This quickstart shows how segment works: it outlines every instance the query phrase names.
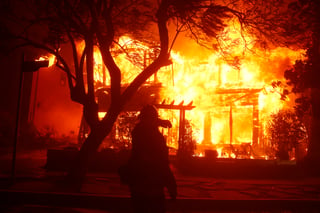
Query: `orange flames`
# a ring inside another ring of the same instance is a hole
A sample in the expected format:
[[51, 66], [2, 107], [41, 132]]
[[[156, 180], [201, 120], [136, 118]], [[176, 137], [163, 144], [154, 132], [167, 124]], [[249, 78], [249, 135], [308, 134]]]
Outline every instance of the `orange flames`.
[[42, 56], [38, 59], [35, 61], [43, 61], [47, 60], [49, 62], [48, 67], [49, 67], [53, 66], [56, 61], [56, 57], [54, 55], [50, 54], [46, 56]]
[[[292, 107], [292, 97], [284, 101], [280, 100], [282, 87], [277, 88], [271, 87], [271, 82], [277, 80], [284, 82], [283, 72], [298, 59], [302, 57], [303, 50], [292, 50], [280, 47], [267, 51], [254, 47], [254, 38], [247, 36], [243, 37], [234, 26], [224, 30], [223, 35], [226, 39], [223, 46], [228, 47], [226, 55], [222, 55], [219, 51], [208, 54], [206, 49], [197, 54], [197, 58], [184, 56], [184, 49], [176, 49], [171, 52], [173, 64], [158, 71], [156, 77], [152, 79], [163, 84], [161, 98], [168, 103], [173, 101], [177, 104], [183, 101], [187, 104], [193, 101], [194, 109], [186, 112], [186, 119], [192, 127], [192, 139], [196, 144], [195, 156], [203, 156], [205, 150], [212, 149], [217, 151], [218, 157], [240, 157], [240, 150], [238, 156], [227, 148], [231, 144], [242, 150], [242, 158], [264, 157], [264, 153], [259, 151], [253, 156], [252, 148], [258, 147], [263, 148], [269, 144], [265, 139], [264, 127], [271, 113], [286, 107]], [[159, 110], [162, 117], [168, 119], [174, 124], [172, 129], [163, 131], [168, 137], [168, 146], [178, 148], [179, 111]], [[129, 62], [125, 54], [118, 54], [115, 58], [118, 65], [123, 72], [122, 80], [123, 84], [129, 83], [141, 71], [141, 67], [135, 66]], [[103, 65], [100, 53], [96, 47], [94, 56], [95, 62], [95, 81], [108, 85], [110, 80]], [[142, 55], [149, 56], [148, 47], [127, 37], [121, 37], [119, 43], [136, 51]], [[226, 62], [226, 56], [233, 59]], [[148, 64], [147, 59], [143, 63]]]

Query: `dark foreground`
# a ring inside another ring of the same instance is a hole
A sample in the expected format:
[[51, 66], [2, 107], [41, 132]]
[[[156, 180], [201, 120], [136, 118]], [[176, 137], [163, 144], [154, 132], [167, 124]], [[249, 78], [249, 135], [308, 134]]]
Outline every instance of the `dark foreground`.
[[[33, 158], [30, 158], [30, 154], [20, 155], [17, 160], [17, 170], [15, 179], [10, 178], [10, 157], [0, 156], [1, 167], [0, 172], [0, 212], [69, 212], [73, 213], [88, 212], [98, 213], [103, 212], [131, 212], [130, 198], [127, 186], [121, 184], [118, 175], [113, 172], [89, 172], [85, 181], [80, 190], [76, 191], [64, 182], [64, 171], [49, 171], [43, 168], [46, 161], [46, 151], [37, 154], [33, 152]], [[246, 178], [236, 176], [237, 171], [233, 169], [234, 178], [225, 178], [218, 175], [214, 177], [199, 175], [194, 168], [193, 174], [185, 174], [175, 170], [178, 187], [178, 197], [176, 201], [167, 200], [167, 206], [168, 212], [225, 212], [229, 213], [242, 212], [262, 213], [273, 212], [289, 213], [293, 212], [306, 213], [320, 212], [320, 178], [304, 175], [299, 175], [292, 177], [288, 173], [286, 177], [278, 178]], [[220, 174], [217, 166], [215, 173]], [[251, 173], [258, 173], [250, 168]], [[198, 168], [201, 172], [204, 168]]]
[[[168, 212], [263, 212], [320, 212], [320, 179], [316, 178], [289, 180], [242, 180], [234, 179], [230, 180], [210, 178], [188, 177], [177, 175], [178, 189], [179, 195], [176, 201], [167, 200], [167, 206]], [[119, 178], [114, 174], [89, 174], [84, 184], [79, 192], [75, 192], [64, 184], [61, 173], [51, 173], [44, 177], [17, 177], [13, 184], [10, 178], [1, 177], [1, 181], [0, 200], [1, 212], [131, 212], [131, 208], [130, 197], [126, 186], [120, 184]]]

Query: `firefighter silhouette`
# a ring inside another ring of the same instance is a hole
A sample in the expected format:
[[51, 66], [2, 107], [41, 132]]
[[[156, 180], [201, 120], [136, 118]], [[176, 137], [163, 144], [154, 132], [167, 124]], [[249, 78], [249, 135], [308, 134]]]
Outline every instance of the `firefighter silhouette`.
[[129, 185], [133, 206], [134, 212], [165, 212], [165, 188], [167, 188], [171, 198], [175, 200], [177, 193], [177, 188], [175, 178], [169, 166], [168, 151], [164, 137], [159, 130], [159, 126], [166, 127], [171, 127], [170, 121], [160, 119], [156, 108], [152, 105], [146, 105], [140, 112], [139, 117], [138, 115], [139, 122], [132, 131], [132, 145], [131, 156], [128, 163], [125, 167], [120, 168], [119, 173], [122, 181]]

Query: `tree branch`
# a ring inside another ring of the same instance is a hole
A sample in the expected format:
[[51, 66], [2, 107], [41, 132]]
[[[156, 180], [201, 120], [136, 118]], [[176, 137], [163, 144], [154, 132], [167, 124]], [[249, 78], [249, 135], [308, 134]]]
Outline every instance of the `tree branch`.
[[[77, 81], [77, 78], [72, 75], [71, 72], [71, 71], [68, 65], [61, 55], [55, 50], [54, 50], [43, 44], [36, 42], [24, 37], [16, 37], [16, 39], [18, 39], [22, 40], [26, 42], [25, 44], [33, 47], [36, 48], [44, 50], [56, 56], [58, 62], [57, 62], [56, 66], [62, 70], [66, 72], [67, 76], [69, 89], [71, 97], [71, 99], [81, 104], [82, 104], [81, 100], [73, 98], [79, 96], [75, 96], [75, 88], [73, 84], [73, 80]], [[58, 63], [60, 62], [61, 64]]]
[[160, 39], [160, 46], [161, 48], [160, 53], [153, 63], [152, 63], [135, 78], [131, 83], [125, 90], [122, 95], [122, 102], [126, 101], [124, 100], [129, 100], [142, 84], [153, 74], [161, 68], [161, 67], [166, 66], [172, 63], [169, 59], [170, 55], [168, 45], [169, 47], [169, 35], [167, 27], [167, 23], [168, 19], [167, 12], [169, 5], [168, 1], [167, 0], [163, 0], [160, 4], [156, 16], [158, 20], [157, 19], [158, 28]]
[[99, 46], [100, 51], [103, 61], [107, 68], [110, 76], [111, 84], [111, 102], [113, 103], [117, 103], [119, 99], [121, 92], [121, 72], [119, 68], [116, 64], [110, 52], [110, 48], [114, 39], [114, 32], [111, 14], [113, 9], [113, 0], [111, 0], [110, 3], [109, 7], [106, 9], [103, 17], [105, 25], [107, 31], [106, 36], [102, 33], [98, 24], [98, 19], [97, 15], [93, 10], [92, 13], [93, 20], [96, 24], [96, 28], [95, 28]]

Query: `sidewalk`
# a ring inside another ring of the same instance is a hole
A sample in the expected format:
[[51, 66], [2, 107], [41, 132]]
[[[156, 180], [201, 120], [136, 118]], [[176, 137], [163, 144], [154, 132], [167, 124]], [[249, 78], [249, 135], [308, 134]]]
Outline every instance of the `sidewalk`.
[[[11, 170], [11, 154], [9, 153], [0, 156], [0, 197], [0, 213], [1, 207], [12, 206], [40, 206], [45, 209], [49, 206], [49, 210], [44, 212], [80, 212], [78, 208], [107, 212], [130, 212], [130, 199], [128, 187], [121, 184], [117, 173], [88, 173], [80, 192], [75, 192], [64, 184], [63, 180], [65, 173], [61, 172], [46, 171], [43, 167], [46, 162], [46, 150], [38, 150], [40, 151], [22, 152], [17, 156], [16, 175], [14, 183], [9, 175]], [[272, 179], [254, 179], [218, 178], [183, 175], [174, 170], [178, 187], [178, 196], [176, 201], [167, 200], [168, 212], [241, 212], [285, 212], [320, 212], [320, 177], [312, 178], [308, 178], [303, 175], [298, 178]], [[25, 210], [20, 212], [42, 212], [42, 211], [32, 211]], [[50, 211], [53, 207], [59, 210]], [[197, 168], [202, 171], [205, 168]], [[11, 212], [18, 212], [20, 211], [8, 211]]]
[[[167, 205], [169, 210], [173, 212], [226, 211], [263, 211], [270, 210], [272, 211], [281, 209], [289, 211], [302, 212], [320, 212], [320, 178], [314, 178], [287, 180], [256, 180], [222, 179], [183, 176], [176, 173], [178, 188], [178, 199], [174, 202], [168, 199]], [[16, 177], [15, 182], [12, 184], [10, 178], [2, 177], [0, 180], [0, 196], [6, 199], [1, 199], [0, 205], [20, 205], [24, 204], [37, 205], [44, 205], [64, 207], [96, 209], [105, 210], [115, 212], [126, 212], [130, 211], [130, 198], [127, 186], [121, 184], [117, 174], [105, 173], [89, 173], [80, 191], [76, 193], [68, 189], [63, 183], [63, 172], [47, 172], [45, 175], [36, 177]]]

